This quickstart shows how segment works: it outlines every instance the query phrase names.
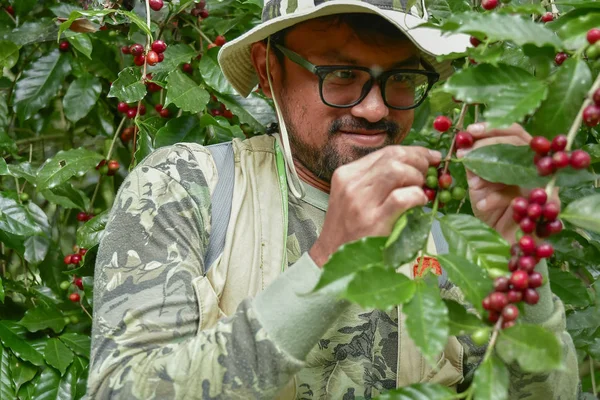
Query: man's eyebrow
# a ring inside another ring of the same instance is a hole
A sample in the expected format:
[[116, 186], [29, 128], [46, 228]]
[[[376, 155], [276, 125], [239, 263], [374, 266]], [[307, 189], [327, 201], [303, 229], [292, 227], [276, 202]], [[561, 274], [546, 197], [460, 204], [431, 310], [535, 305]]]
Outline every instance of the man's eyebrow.
[[[332, 50], [327, 53], [327, 58], [336, 63], [351, 65], [361, 65], [361, 63], [357, 60], [341, 53], [337, 50]], [[395, 63], [391, 67], [392, 69], [399, 68], [407, 66], [414, 66], [419, 64], [420, 60], [420, 55], [412, 55], [411, 57]]]

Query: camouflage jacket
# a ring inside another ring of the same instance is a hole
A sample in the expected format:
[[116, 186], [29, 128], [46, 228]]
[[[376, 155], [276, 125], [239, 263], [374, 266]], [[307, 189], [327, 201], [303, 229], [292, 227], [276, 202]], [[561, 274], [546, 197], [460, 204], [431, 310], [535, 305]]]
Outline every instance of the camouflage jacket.
[[[221, 318], [210, 328], [200, 329], [200, 308], [194, 280], [203, 274], [203, 262], [210, 229], [211, 201], [207, 173], [188, 146], [178, 145], [157, 150], [132, 171], [118, 192], [97, 257], [91, 359], [87, 396], [93, 399], [275, 399], [283, 387], [292, 384], [298, 399], [368, 399], [396, 386], [398, 355], [398, 311], [367, 310], [335, 300], [335, 293], [326, 293], [311, 299], [295, 295], [311, 290], [321, 273], [306, 253], [320, 232], [326, 209], [327, 195], [313, 191], [302, 201], [290, 196], [287, 249], [289, 268], [254, 298], [245, 298], [231, 315]], [[547, 374], [523, 374], [515, 367], [511, 368], [510, 399], [576, 399], [578, 376], [573, 344], [566, 330], [563, 305], [545, 289], [545, 309], [527, 317], [554, 331], [563, 342], [567, 369]], [[469, 386], [475, 368], [481, 360], [485, 347], [476, 347], [467, 336], [457, 338], [463, 349], [458, 388]], [[443, 296], [457, 299], [456, 290], [450, 285], [442, 289]]]

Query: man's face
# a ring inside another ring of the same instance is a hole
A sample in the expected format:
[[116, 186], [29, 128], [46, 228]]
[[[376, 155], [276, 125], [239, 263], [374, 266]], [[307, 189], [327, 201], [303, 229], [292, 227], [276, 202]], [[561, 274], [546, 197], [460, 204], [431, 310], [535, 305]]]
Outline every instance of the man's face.
[[[387, 145], [400, 143], [409, 132], [414, 116], [413, 110], [394, 110], [385, 105], [378, 85], [374, 85], [362, 102], [352, 108], [334, 108], [322, 103], [319, 92], [319, 78], [307, 70], [285, 58], [280, 86], [276, 94], [288, 129], [293, 157], [320, 179], [329, 181], [336, 168], [366, 155]], [[402, 68], [418, 68], [418, 50], [408, 39], [395, 40], [377, 35], [372, 42], [364, 42], [348, 25], [319, 20], [313, 20], [298, 25], [286, 34], [285, 46], [315, 65], [352, 65], [387, 70], [402, 64]]]

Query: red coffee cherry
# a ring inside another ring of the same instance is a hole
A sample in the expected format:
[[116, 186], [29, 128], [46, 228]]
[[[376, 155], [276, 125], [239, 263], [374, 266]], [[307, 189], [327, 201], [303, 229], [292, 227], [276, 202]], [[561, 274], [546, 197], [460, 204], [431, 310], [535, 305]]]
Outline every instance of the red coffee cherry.
[[[513, 290], [509, 290], [509, 291], [507, 294], [507, 298], [510, 303], [517, 303], [521, 301], [523, 296], [521, 291]], [[531, 281], [530, 284], [531, 286]]]
[[565, 150], [567, 143], [567, 139], [566, 135], [559, 135], [555, 137], [554, 137], [551, 143], [551, 150], [554, 152], [562, 151]]
[[591, 162], [591, 157], [586, 151], [578, 149], [572, 152], [570, 161], [570, 165], [575, 169], [587, 169]]
[[593, 28], [588, 31], [586, 36], [588, 43], [592, 45], [598, 41], [599, 39], [600, 41], [600, 29], [596, 28]]
[[162, 118], [168, 118], [170, 113], [169, 114], [169, 110], [165, 108], [163, 108], [159, 113]]
[[506, 294], [504, 293], [498, 292], [494, 292], [489, 296], [490, 300], [490, 305], [492, 309], [498, 312], [501, 312], [504, 307], [508, 304], [508, 300]]
[[512, 304], [508, 304], [502, 311], [502, 316], [505, 322], [506, 321], [512, 321], [516, 320], [519, 314], [518, 308]]
[[600, 106], [600, 89], [597, 89], [594, 93], [592, 98], [594, 102], [597, 106]]
[[448, 117], [444, 116], [439, 116], [435, 118], [433, 125], [434, 129], [435, 129], [440, 132], [445, 132], [449, 130], [452, 124], [452, 122]]
[[549, 243], [543, 243], [536, 247], [536, 256], [539, 258], [548, 258], [552, 256], [554, 251], [553, 246]]
[[536, 223], [531, 219], [526, 217], [520, 221], [519, 226], [520, 224], [520, 229], [525, 233], [533, 233], [536, 227]]
[[66, 255], [68, 256], [65, 256], [63, 260], [66, 265], [70, 265], [72, 262], [72, 256], [70, 255]]
[[220, 35], [215, 38], [214, 42], [217, 46], [221, 46], [225, 44], [226, 42], [226, 38], [224, 36]]
[[515, 325], [515, 321], [503, 321], [501, 328], [502, 329], [507, 329], [513, 327]]
[[536, 162], [536, 166], [538, 174], [538, 175], [543, 176], [547, 176], [552, 174], [555, 170], [555, 166], [552, 157], [546, 156], [547, 157], [543, 157]]
[[452, 182], [452, 178], [450, 174], [446, 173], [440, 176], [438, 180], [438, 184], [441, 189], [447, 189], [451, 186]]
[[510, 279], [510, 282], [514, 289], [521, 290], [528, 288], [529, 282], [528, 274], [526, 271], [518, 270], [514, 272], [513, 272]]
[[457, 133], [456, 138], [456, 147], [459, 149], [465, 149], [470, 148], [473, 146], [474, 140], [473, 136], [468, 132], [464, 131], [462, 131]]
[[490, 310], [488, 316], [488, 321], [492, 323], [496, 323], [498, 321], [500, 314], [499, 312], [492, 310]]
[[79, 302], [80, 300], [80, 295], [77, 293], [71, 293], [69, 296], [69, 300], [75, 303]]
[[563, 52], [560, 52], [556, 54], [555, 59], [555, 64], [561, 66], [568, 57], [568, 55], [567, 54]]
[[160, 11], [162, 8], [164, 4], [163, 0], [148, 0], [150, 8], [155, 11]]
[[557, 169], [560, 169], [568, 166], [570, 162], [570, 158], [568, 154], [566, 152], [562, 151], [557, 151], [559, 152], [554, 153], [552, 157], [554, 167]]
[[529, 288], [524, 290], [523, 294], [524, 300], [526, 303], [530, 305], [534, 305], [538, 303], [539, 299], [539, 295], [536, 290], [532, 288]]
[[126, 55], [127, 55], [131, 54], [130, 49], [130, 47], [126, 45], [121, 47], [121, 52]]
[[205, 19], [209, 17], [209, 11], [205, 9], [202, 9], [200, 13], [200, 17], [203, 19]]
[[528, 200], [522, 197], [517, 197], [512, 200], [511, 204], [513, 211], [514, 212], [521, 215], [526, 215], [529, 204]]
[[186, 63], [182, 65], [182, 71], [186, 73], [191, 74], [193, 73], [193, 68], [191, 64], [187, 63]]
[[477, 47], [481, 42], [480, 40], [473, 36], [470, 37], [470, 42], [473, 47]]
[[131, 45], [129, 49], [131, 55], [136, 56], [142, 55], [144, 53], [144, 49], [142, 45], [137, 43], [132, 45]]
[[542, 213], [542, 206], [536, 203], [535, 203], [528, 205], [527, 214], [528, 216], [531, 220], [536, 221], [541, 217]]
[[156, 52], [152, 50], [148, 52], [146, 56], [146, 62], [150, 65], [152, 66], [157, 64], [159, 61], [159, 57], [157, 52], [156, 54]]
[[491, 10], [495, 9], [498, 5], [498, 0], [482, 0], [481, 5], [485, 10]]
[[595, 105], [596, 104], [593, 104], [586, 107], [583, 112], [583, 120], [586, 125], [590, 127], [594, 127], [600, 123], [600, 107]]
[[551, 235], [557, 234], [561, 232], [563, 228], [563, 226], [562, 221], [561, 221], [558, 219], [548, 223], [548, 227]]
[[486, 310], [492, 310], [491, 305], [490, 297], [488, 296], [482, 300], [482, 307]]
[[543, 215], [546, 220], [550, 221], [554, 221], [557, 217], [560, 211], [560, 207], [554, 202], [547, 202], [543, 207]]
[[142, 66], [145, 62], [145, 56], [143, 55], [137, 55], [139, 56], [135, 56], [133, 61], [136, 66]]
[[531, 191], [529, 195], [529, 202], [538, 204], [543, 205], [547, 202], [547, 195], [544, 189], [542, 188], [536, 188]]
[[509, 279], [505, 277], [499, 277], [495, 279], [494, 284], [494, 290], [497, 292], [507, 292], [509, 289]]
[[167, 46], [165, 42], [161, 40], [157, 40], [153, 42], [151, 46], [152, 50], [156, 52], [157, 53], [162, 53], [167, 50]]
[[135, 117], [137, 114], [137, 109], [135, 108], [130, 108], [126, 113], [128, 118], [131, 119], [135, 118]]
[[79, 264], [80, 261], [81, 263], [81, 256], [78, 254], [72, 254], [71, 257], [71, 264]]
[[519, 245], [524, 254], [533, 254], [535, 251], [536, 247], [534, 239], [530, 236], [529, 235], [525, 235], [521, 237], [519, 241]]
[[545, 23], [553, 21], [554, 18], [552, 13], [551, 12], [547, 12], [542, 16], [541, 21]]
[[543, 276], [538, 272], [532, 272], [529, 276], [529, 287], [534, 289], [543, 285]]
[[521, 256], [518, 261], [518, 265], [519, 269], [528, 273], [534, 270], [537, 263], [536, 259], [532, 256]]
[[546, 138], [542, 136], [535, 136], [537, 137], [533, 137], [530, 143], [530, 148], [538, 154], [544, 155], [548, 153], [550, 150], [551, 146], [551, 142]]
[[518, 269], [519, 263], [520, 258], [517, 256], [513, 256], [509, 261], [508, 268], [511, 272], [515, 271]]
[[70, 48], [70, 45], [68, 41], [61, 41], [59, 45], [59, 50], [62, 52], [68, 52]]

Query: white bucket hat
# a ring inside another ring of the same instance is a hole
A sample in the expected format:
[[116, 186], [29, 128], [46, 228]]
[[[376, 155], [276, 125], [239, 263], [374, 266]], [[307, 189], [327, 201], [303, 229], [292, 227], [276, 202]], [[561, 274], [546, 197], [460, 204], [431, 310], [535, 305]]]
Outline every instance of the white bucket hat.
[[[407, 11], [407, 0], [268, 0], [263, 7], [262, 23], [241, 36], [227, 43], [219, 50], [218, 61], [225, 76], [237, 92], [246, 98], [258, 84], [258, 78], [251, 61], [251, 47], [253, 43], [261, 41], [282, 30], [307, 20], [334, 14], [361, 13], [377, 14], [394, 25], [421, 50], [423, 58], [431, 64], [444, 80], [453, 73], [453, 68], [448, 61], [437, 62], [435, 57], [452, 53], [464, 53], [469, 46], [469, 36], [463, 34], [443, 35], [439, 29], [418, 26], [428, 21], [428, 16], [423, 4], [419, 1]], [[293, 165], [287, 132], [277, 101], [273, 98], [276, 110], [287, 168], [288, 182], [293, 195], [300, 198], [305, 194]]]

